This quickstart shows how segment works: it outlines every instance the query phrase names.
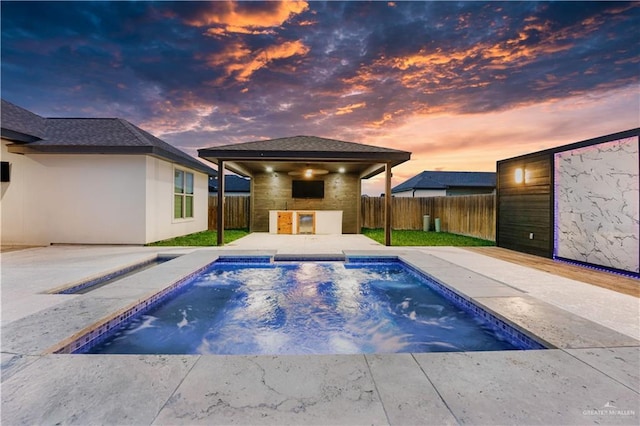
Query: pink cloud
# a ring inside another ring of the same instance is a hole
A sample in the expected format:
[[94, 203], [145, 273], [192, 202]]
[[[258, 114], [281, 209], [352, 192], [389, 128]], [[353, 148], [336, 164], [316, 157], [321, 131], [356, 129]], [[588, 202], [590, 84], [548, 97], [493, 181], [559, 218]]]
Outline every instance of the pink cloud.
[[280, 26], [292, 17], [301, 13], [308, 9], [308, 3], [304, 1], [287, 1], [269, 2], [262, 4], [260, 8], [250, 7], [245, 7], [242, 2], [226, 1], [224, 2], [212, 2], [210, 9], [204, 12], [199, 17], [187, 19], [186, 23], [193, 26], [200, 27], [212, 26], [217, 28], [208, 32], [212, 35], [220, 35], [219, 29], [223, 28], [226, 33], [261, 33], [261, 29]]
[[366, 107], [366, 102], [362, 102], [358, 103], [350, 104], [349, 105], [342, 107], [337, 108], [335, 115], [343, 115], [352, 113], [355, 109], [363, 108]]

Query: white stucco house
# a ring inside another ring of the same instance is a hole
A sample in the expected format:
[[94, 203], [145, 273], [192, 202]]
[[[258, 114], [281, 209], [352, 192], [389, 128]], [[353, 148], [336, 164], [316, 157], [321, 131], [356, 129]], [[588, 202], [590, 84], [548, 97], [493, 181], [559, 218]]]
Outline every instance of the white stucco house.
[[2, 173], [0, 210], [1, 220], [1, 244], [6, 245], [45, 245], [58, 243], [85, 244], [143, 244], [205, 230], [208, 225], [208, 180], [216, 172], [185, 153], [123, 119], [115, 118], [44, 118], [2, 99], [1, 108], [1, 149]]

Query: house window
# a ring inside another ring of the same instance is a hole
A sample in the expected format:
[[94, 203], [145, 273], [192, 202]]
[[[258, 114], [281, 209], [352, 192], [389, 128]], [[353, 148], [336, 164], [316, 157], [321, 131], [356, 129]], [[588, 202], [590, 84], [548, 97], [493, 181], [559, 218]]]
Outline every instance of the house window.
[[182, 170], [174, 169], [174, 219], [187, 218], [193, 218], [193, 205], [194, 183], [194, 174]]

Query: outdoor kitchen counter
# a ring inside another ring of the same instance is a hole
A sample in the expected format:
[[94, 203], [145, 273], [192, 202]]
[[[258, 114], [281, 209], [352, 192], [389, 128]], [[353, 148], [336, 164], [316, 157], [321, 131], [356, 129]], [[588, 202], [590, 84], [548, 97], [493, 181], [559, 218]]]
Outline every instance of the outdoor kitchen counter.
[[336, 234], [342, 234], [342, 219], [343, 211], [339, 210], [269, 210], [269, 233], [276, 234], [319, 234], [323, 235]]

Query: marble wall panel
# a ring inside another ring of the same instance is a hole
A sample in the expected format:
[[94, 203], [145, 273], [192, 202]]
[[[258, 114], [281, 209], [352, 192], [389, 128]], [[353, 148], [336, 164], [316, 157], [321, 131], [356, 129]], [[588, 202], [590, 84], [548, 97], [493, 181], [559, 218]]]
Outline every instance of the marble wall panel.
[[636, 136], [558, 153], [554, 155], [555, 179], [555, 245], [554, 252], [555, 256], [640, 274], [639, 180], [639, 138]]

